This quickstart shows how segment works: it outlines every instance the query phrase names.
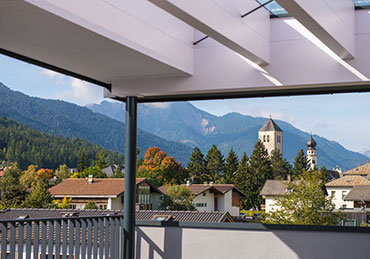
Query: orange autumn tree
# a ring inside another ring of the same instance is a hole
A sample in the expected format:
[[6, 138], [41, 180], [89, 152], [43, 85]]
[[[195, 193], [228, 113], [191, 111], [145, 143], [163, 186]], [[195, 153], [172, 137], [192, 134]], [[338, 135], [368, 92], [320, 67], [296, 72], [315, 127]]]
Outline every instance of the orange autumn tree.
[[51, 179], [54, 175], [54, 171], [50, 169], [46, 169], [42, 168], [37, 171], [36, 178], [37, 179], [43, 178], [44, 179]]
[[181, 163], [176, 162], [174, 158], [169, 156], [163, 151], [162, 151], [157, 147], [152, 147], [147, 149], [145, 153], [144, 159], [141, 165], [138, 170], [138, 177], [144, 177], [151, 181], [154, 185], [159, 186], [165, 185], [182, 184], [188, 175], [186, 170], [181, 166]]

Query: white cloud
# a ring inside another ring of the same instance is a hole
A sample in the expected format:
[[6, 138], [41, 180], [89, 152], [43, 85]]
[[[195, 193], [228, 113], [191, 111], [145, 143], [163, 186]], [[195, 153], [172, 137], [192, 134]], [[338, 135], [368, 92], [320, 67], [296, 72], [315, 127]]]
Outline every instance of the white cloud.
[[165, 109], [170, 107], [171, 105], [171, 103], [167, 102], [161, 102], [159, 103], [148, 103], [144, 104], [144, 105], [155, 108], [161, 109]]
[[96, 86], [87, 82], [74, 78], [70, 78], [68, 84], [69, 88], [56, 94], [55, 98], [64, 100], [70, 102], [76, 103], [80, 105], [86, 105], [92, 103], [99, 103], [103, 98], [103, 91], [102, 87]]
[[248, 115], [256, 117], [262, 117], [269, 118], [270, 116], [274, 119], [282, 120], [288, 122], [292, 124], [294, 124], [296, 120], [294, 116], [290, 114], [266, 109], [261, 109], [260, 107], [256, 107], [255, 105], [250, 104], [246, 106], [245, 106], [237, 112], [240, 112], [241, 114]]
[[46, 70], [42, 70], [41, 73], [42, 74], [48, 76], [50, 78], [57, 79], [61, 79], [65, 76], [64, 75], [57, 72], [51, 70], [45, 69]]

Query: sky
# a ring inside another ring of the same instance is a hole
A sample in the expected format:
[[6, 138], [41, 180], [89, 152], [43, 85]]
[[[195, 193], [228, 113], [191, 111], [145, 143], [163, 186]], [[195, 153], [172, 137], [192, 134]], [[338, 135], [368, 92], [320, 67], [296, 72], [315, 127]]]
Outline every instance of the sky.
[[[304, 131], [309, 132], [338, 142], [348, 149], [359, 152], [364, 152], [370, 150], [370, 93], [356, 93], [354, 94], [343, 94], [289, 97], [256, 98], [246, 99], [236, 99], [209, 101], [195, 101], [191, 103], [198, 108], [215, 115], [221, 116], [231, 112], [237, 112], [241, 114], [267, 118], [271, 115], [273, 119], [283, 120]], [[63, 100], [83, 106], [92, 103], [100, 103], [103, 99], [103, 88], [95, 85], [20, 61], [0, 55], [0, 81], [13, 90], [22, 92], [28, 95], [42, 98]]]

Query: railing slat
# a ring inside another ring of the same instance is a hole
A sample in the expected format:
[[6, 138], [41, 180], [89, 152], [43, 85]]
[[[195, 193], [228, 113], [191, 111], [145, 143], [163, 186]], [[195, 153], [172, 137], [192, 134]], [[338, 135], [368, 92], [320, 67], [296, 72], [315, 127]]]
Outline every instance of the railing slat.
[[76, 220], [75, 223], [75, 257], [73, 258], [78, 259], [80, 258], [80, 227], [81, 223], [80, 225], [80, 220]]
[[114, 242], [115, 234], [114, 219], [112, 218], [109, 219], [110, 223], [110, 230], [111, 228], [110, 235], [110, 258], [116, 258], [114, 252]]
[[60, 259], [60, 249], [61, 233], [61, 222], [60, 220], [56, 220], [55, 223], [55, 254], [57, 259]]
[[86, 259], [86, 224], [87, 224], [85, 219], [83, 219], [81, 223], [81, 238], [82, 236], [81, 245], [81, 259]]
[[115, 230], [116, 228], [114, 241], [115, 247], [115, 255], [117, 255], [113, 258], [119, 258], [119, 231], [120, 233], [119, 228], [119, 219], [117, 218], [114, 219], [115, 223]]
[[87, 251], [88, 255], [87, 258], [90, 259], [92, 258], [92, 220], [90, 219], [87, 220], [88, 224], [88, 247]]
[[123, 217], [119, 219], [120, 221], [120, 238], [121, 242], [120, 245], [121, 253], [121, 257], [119, 258], [123, 258], [124, 252], [124, 233], [123, 229], [124, 223]]
[[67, 226], [67, 220], [62, 220], [62, 228], [63, 232], [62, 237], [62, 259], [67, 259], [67, 233], [68, 229]]
[[16, 235], [15, 224], [16, 223], [10, 223], [10, 241], [9, 239], [10, 243], [10, 258], [15, 258], [15, 252], [16, 238], [15, 233]]
[[42, 259], [46, 259], [46, 237], [47, 231], [46, 226], [47, 228], [46, 223], [46, 221], [42, 221], [41, 224], [41, 257]]
[[26, 222], [26, 259], [30, 259], [31, 257], [31, 245], [32, 229], [32, 222]]
[[104, 244], [105, 250], [105, 257], [103, 258], [109, 258], [109, 229], [110, 231], [109, 223], [109, 219], [107, 218], [104, 219], [105, 229], [105, 240]]
[[54, 235], [54, 221], [49, 221], [47, 222], [48, 224], [48, 259], [53, 259], [53, 251]]
[[40, 222], [36, 221], [34, 223], [34, 231], [33, 248], [33, 255], [34, 259], [38, 259], [39, 257], [39, 223]]
[[7, 247], [7, 223], [1, 223], [1, 232], [2, 236], [1, 241], [1, 259], [6, 259]]
[[18, 259], [22, 259], [23, 257], [23, 253], [24, 237], [24, 222], [19, 222], [18, 225], [18, 255]]
[[73, 252], [74, 244], [74, 221], [75, 220], [71, 219], [69, 221], [69, 238], [68, 242], [69, 246], [68, 252], [69, 254], [69, 258], [73, 258], [74, 250]]
[[103, 258], [104, 252], [103, 254], [104, 250], [104, 218], [100, 218], [99, 221], [99, 259]]
[[96, 259], [98, 258], [98, 244], [97, 246], [98, 240], [98, 223], [97, 219], [94, 218], [93, 221], [93, 226], [94, 230], [93, 228], [94, 233], [93, 238], [93, 258]]

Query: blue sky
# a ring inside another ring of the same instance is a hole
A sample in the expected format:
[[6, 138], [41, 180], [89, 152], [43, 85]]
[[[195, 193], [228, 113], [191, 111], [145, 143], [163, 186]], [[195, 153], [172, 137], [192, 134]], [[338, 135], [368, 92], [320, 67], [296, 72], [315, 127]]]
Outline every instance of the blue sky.
[[[209, 101], [200, 101], [192, 102], [195, 106], [212, 114], [220, 116], [232, 112], [237, 112], [247, 115], [266, 117], [270, 115], [274, 118], [289, 122], [299, 129], [322, 136], [330, 140], [334, 140], [351, 150], [361, 152], [370, 150], [370, 94], [366, 93], [345, 94], [314, 96], [282, 97], [266, 98], [240, 99]], [[103, 100], [103, 92], [102, 88], [80, 80], [69, 77], [10, 58], [0, 55], [0, 81], [13, 90], [19, 91], [31, 96], [52, 99], [60, 99], [80, 105], [85, 105], [91, 103], [98, 103]]]

